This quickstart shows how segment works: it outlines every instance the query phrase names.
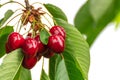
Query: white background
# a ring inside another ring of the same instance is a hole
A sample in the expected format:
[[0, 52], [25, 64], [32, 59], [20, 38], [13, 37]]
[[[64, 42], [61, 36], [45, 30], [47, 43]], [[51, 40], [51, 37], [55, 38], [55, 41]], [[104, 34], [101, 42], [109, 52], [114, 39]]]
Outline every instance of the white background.
[[[109, 24], [103, 32], [102, 32], [93, 45], [90, 50], [91, 60], [91, 62], [89, 74], [89, 80], [120, 80], [120, 76], [119, 78], [120, 72], [120, 31], [119, 27], [116, 31], [114, 23], [110, 23], [112, 24]], [[84, 5], [82, 4], [87, 0], [68, 0], [70, 1], [66, 0], [39, 0], [40, 1], [46, 3], [51, 3], [58, 6], [64, 11], [67, 16], [70, 23], [73, 24], [73, 20], [76, 13], [80, 6]], [[41, 67], [41, 63], [39, 62], [32, 70], [32, 76], [33, 80], [39, 80], [40, 75], [40, 71], [39, 70]], [[1, 10], [0, 8], [0, 18], [4, 16], [3, 15], [5, 11], [8, 7], [5, 7], [5, 8]], [[29, 2], [34, 2], [39, 1], [37, 0], [32, 0]], [[3, 2], [8, 0], [1, 0], [0, 3]], [[47, 64], [46, 62], [45, 68], [47, 69]], [[12, 8], [11, 4], [10, 6], [9, 4], [9, 8]], [[13, 6], [13, 8], [14, 8], [18, 6]], [[23, 0], [20, 1], [23, 2]]]

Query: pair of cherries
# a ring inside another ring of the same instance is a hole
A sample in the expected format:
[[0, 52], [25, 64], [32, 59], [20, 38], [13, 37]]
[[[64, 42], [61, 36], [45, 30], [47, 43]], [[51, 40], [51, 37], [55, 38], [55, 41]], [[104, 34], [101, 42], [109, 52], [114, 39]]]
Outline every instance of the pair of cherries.
[[24, 58], [22, 63], [23, 67], [28, 68], [26, 69], [31, 69], [37, 62], [37, 56], [36, 56], [38, 49], [38, 44], [36, 40], [34, 38], [28, 37], [25, 39], [24, 40], [23, 36], [16, 32], [12, 32], [8, 37], [8, 41], [6, 43], [6, 53], [8, 53], [16, 49], [21, 48], [24, 55]]
[[60, 54], [64, 51], [65, 45], [65, 40], [66, 34], [64, 28], [63, 28], [59, 26], [53, 26], [50, 30], [51, 35], [48, 40], [48, 44], [46, 45], [43, 44], [40, 39], [39, 35], [36, 35], [33, 39], [29, 34], [25, 40], [23, 37], [23, 36], [16, 32], [11, 33], [8, 37], [8, 40], [6, 44], [6, 53], [8, 53], [16, 49], [21, 48], [24, 55], [24, 58], [22, 63], [23, 67], [24, 67], [28, 69], [30, 69], [34, 67], [37, 62], [41, 57], [42, 56], [47, 57], [45, 58], [49, 58], [55, 55], [53, 54], [55, 53]]

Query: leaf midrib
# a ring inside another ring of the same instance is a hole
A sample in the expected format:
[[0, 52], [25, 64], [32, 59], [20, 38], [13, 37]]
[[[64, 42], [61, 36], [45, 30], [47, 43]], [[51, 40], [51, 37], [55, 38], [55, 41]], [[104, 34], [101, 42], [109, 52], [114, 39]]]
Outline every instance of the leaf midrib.
[[[17, 73], [19, 70], [21, 66], [22, 60], [23, 62], [23, 56], [22, 58], [18, 68], [15, 73], [12, 79], [13, 80], [14, 80], [14, 79], [17, 74]], [[19, 78], [20, 78], [20, 77], [19, 76]]]

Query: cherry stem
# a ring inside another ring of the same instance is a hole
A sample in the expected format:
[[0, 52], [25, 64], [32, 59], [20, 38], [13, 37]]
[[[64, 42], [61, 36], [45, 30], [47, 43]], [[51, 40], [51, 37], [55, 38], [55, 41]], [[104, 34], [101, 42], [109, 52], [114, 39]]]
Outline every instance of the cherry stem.
[[[19, 15], [16, 15], [16, 17], [14, 17], [10, 20], [7, 22], [5, 26], [7, 25], [15, 18], [21, 14], [17, 14]], [[17, 9], [17, 11], [16, 9], [14, 13], [18, 11], [18, 10], [22, 10], [21, 9]]]
[[42, 15], [48, 22], [52, 27], [52, 24], [51, 23], [45, 15]]
[[[48, 16], [52, 18], [55, 25], [58, 25], [56, 21], [54, 19], [52, 15], [44, 11]], [[41, 5], [49, 12], [43, 3], [37, 2], [36, 2], [31, 5], [37, 4], [37, 3]]]
[[[46, 12], [47, 15], [51, 18], [52, 18], [53, 21], [55, 25], [58, 25], [56, 21], [54, 20], [53, 16]], [[49, 12], [47, 9], [46, 10]], [[46, 7], [45, 6], [45, 8], [46, 8]]]
[[21, 29], [28, 17], [30, 13], [30, 11], [29, 11], [26, 16], [24, 20], [23, 21], [23, 22], [20, 27], [20, 31]]
[[43, 24], [44, 25], [50, 30], [50, 27], [47, 26], [49, 25]]
[[44, 56], [43, 58], [42, 65], [42, 70], [44, 67]]
[[25, 8], [25, 6], [20, 3], [16, 1], [10, 1], [8, 2], [7, 2], [1, 5], [0, 7], [1, 7], [7, 4], [12, 3], [16, 3], [20, 5]]
[[32, 5], [37, 4], [41, 4], [42, 5], [44, 4], [39, 2], [36, 2], [32, 3]]
[[14, 19], [23, 13], [19, 13], [21, 14], [18, 14], [8, 21], [6, 24], [7, 25]]
[[21, 35], [24, 35], [30, 32], [31, 28], [26, 32]]
[[19, 32], [20, 20], [21, 22], [22, 17], [21, 16], [19, 20], [18, 21], [17, 28], [16, 29], [16, 33], [18, 31]]
[[51, 33], [45, 28], [44, 28], [48, 33], [51, 37]]
[[31, 10], [32, 6], [31, 8], [31, 5], [30, 5], [28, 0], [25, 0], [26, 8], [26, 10]]
[[39, 24], [42, 26], [43, 26], [43, 28], [47, 31], [50, 36], [51, 36], [51, 33], [44, 27], [42, 23]]
[[[17, 25], [16, 32], [18, 31], [18, 27], [21, 19], [21, 17], [15, 25]], [[16, 10], [15, 11], [14, 13], [18, 11], [19, 10], [21, 10], [21, 8]], [[22, 13], [21, 12], [21, 14], [22, 14]]]
[[12, 26], [16, 26], [17, 28], [16, 27], [14, 31], [17, 32], [17, 29], [19, 25], [20, 19]]
[[62, 53], [60, 55], [63, 60], [64, 58], [64, 57]]

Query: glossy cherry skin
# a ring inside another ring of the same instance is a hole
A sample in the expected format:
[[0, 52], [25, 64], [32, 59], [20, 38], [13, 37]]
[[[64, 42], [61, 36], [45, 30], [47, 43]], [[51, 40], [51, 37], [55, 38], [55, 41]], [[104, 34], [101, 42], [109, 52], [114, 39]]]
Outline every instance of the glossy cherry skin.
[[53, 35], [61, 35], [65, 40], [66, 34], [66, 33], [63, 27], [59, 26], [54, 26], [50, 29], [50, 33]]
[[38, 61], [41, 59], [42, 55], [45, 50], [45, 45], [41, 42], [40, 37], [38, 34], [35, 38], [36, 42], [37, 40], [38, 46], [38, 51], [36, 57], [37, 55]]
[[24, 40], [23, 36], [16, 32], [11, 33], [8, 37], [8, 45], [10, 49], [10, 50], [14, 50], [21, 47], [24, 41]]
[[52, 35], [51, 37], [50, 35], [48, 42], [48, 46], [53, 52], [58, 53], [59, 53], [59, 54], [63, 52], [65, 47], [65, 42], [62, 36], [58, 35]]
[[35, 38], [36, 42], [37, 40], [38, 46], [38, 53], [40, 53], [44, 52], [45, 48], [45, 45], [41, 42], [40, 37], [38, 34]]
[[30, 37], [26, 38], [23, 45], [22, 46], [22, 50], [25, 56], [30, 57], [35, 57], [38, 50], [38, 44], [36, 40], [33, 38]]
[[12, 51], [10, 49], [7, 41], [5, 44], [5, 49], [7, 54]]
[[27, 69], [32, 69], [35, 65], [37, 62], [37, 57], [27, 58], [29, 57], [24, 57], [22, 64], [23, 67]]

